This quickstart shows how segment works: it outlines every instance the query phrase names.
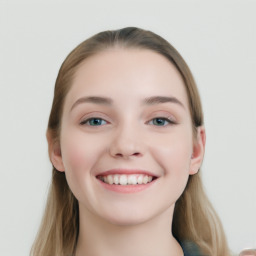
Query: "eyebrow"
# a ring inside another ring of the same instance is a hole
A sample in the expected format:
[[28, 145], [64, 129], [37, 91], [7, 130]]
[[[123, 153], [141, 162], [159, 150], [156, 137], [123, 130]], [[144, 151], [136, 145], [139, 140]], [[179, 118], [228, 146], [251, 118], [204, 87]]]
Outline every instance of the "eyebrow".
[[[113, 100], [109, 98], [96, 96], [91, 96], [87, 97], [83, 97], [78, 99], [72, 106], [70, 111], [76, 107], [78, 105], [82, 103], [90, 103], [103, 105], [107, 105], [109, 106], [113, 104]], [[153, 96], [151, 97], [146, 98], [143, 100], [143, 104], [146, 105], [150, 106], [151, 105], [155, 105], [165, 103], [175, 103], [183, 107], [184, 109], [184, 105], [175, 97], [159, 96]]]
[[175, 103], [183, 107], [184, 108], [185, 108], [181, 101], [180, 101], [175, 97], [159, 96], [155, 96], [147, 98], [142, 102], [146, 105], [153, 105], [165, 103]]
[[111, 105], [113, 102], [113, 100], [109, 98], [102, 97], [96, 96], [91, 96], [87, 97], [83, 97], [78, 99], [72, 106], [70, 111], [72, 111], [73, 108], [82, 103], [91, 103], [103, 105]]

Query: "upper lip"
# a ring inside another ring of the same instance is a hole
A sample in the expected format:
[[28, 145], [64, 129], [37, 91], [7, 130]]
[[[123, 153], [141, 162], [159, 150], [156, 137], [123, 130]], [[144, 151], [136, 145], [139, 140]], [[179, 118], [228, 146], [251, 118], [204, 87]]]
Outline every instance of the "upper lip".
[[111, 169], [109, 170], [97, 173], [96, 176], [102, 176], [118, 174], [127, 174], [125, 175], [134, 174], [142, 174], [155, 177], [159, 177], [157, 175], [151, 172], [145, 170], [137, 169]]

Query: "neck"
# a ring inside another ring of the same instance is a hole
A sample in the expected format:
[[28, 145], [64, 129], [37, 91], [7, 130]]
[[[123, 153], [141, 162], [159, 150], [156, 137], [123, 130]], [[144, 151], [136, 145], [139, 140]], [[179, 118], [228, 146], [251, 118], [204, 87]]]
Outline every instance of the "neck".
[[155, 217], [148, 221], [143, 223], [131, 225], [115, 225], [104, 220], [79, 207], [80, 220], [79, 221], [79, 233], [77, 247], [75, 256], [123, 256], [156, 256], [154, 255], [163, 256], [179, 256], [183, 255], [181, 247], [171, 233], [172, 218], [173, 212], [173, 207], [169, 209], [160, 215]]

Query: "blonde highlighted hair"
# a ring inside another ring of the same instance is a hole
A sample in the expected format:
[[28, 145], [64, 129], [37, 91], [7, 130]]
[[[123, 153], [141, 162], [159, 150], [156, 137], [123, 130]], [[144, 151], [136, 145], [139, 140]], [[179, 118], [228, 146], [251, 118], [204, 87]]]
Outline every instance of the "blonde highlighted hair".
[[[151, 50], [164, 56], [172, 63], [173, 63], [183, 78], [188, 98], [190, 111], [192, 119], [193, 130], [196, 131], [197, 127], [203, 125], [203, 115], [200, 98], [194, 79], [186, 63], [178, 52], [165, 40], [152, 32], [133, 27], [129, 27], [119, 30], [102, 32], [97, 34], [78, 45], [66, 58], [61, 67], [56, 81], [53, 102], [48, 125], [47, 134], [54, 141], [58, 141], [60, 135], [63, 107], [67, 93], [72, 85], [72, 81], [76, 71], [83, 61], [87, 58], [106, 49], [115, 47], [145, 49]], [[57, 171], [53, 166], [52, 179], [44, 214], [39, 231], [31, 250], [31, 256], [69, 256], [73, 255], [75, 250], [79, 231], [79, 219], [78, 202], [70, 190], [66, 180], [65, 173]], [[183, 193], [176, 203], [173, 219], [173, 225], [172, 230], [173, 234], [179, 241], [188, 240], [192, 241], [199, 245], [204, 255], [217, 256], [226, 256], [230, 255], [221, 223], [217, 215], [209, 201], [203, 189], [200, 173], [190, 176], [186, 187]]]

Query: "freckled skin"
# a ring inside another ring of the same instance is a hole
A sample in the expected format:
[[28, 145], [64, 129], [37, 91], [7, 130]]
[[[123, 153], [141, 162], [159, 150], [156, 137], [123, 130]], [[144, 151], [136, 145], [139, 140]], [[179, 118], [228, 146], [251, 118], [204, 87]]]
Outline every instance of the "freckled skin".
[[[191, 118], [189, 111], [187, 97], [182, 78], [174, 66], [162, 56], [149, 50], [125, 49], [110, 49], [93, 56], [84, 61], [75, 75], [74, 81], [65, 101], [62, 123], [61, 138], [61, 159], [63, 163], [68, 183], [72, 191], [79, 202], [80, 212], [89, 219], [92, 214], [111, 223], [122, 225], [135, 225], [146, 221], [167, 212], [172, 214], [174, 205], [186, 186], [189, 175], [199, 166], [190, 159], [193, 151]], [[100, 172], [115, 168], [137, 169], [150, 171], [159, 177], [156, 183], [147, 190], [132, 194], [120, 194], [105, 190], [99, 185], [95, 175]], [[84, 103], [77, 105], [71, 112], [70, 110], [75, 101], [83, 96], [98, 96], [111, 98], [114, 102], [110, 107], [91, 103]], [[184, 107], [174, 103], [167, 103], [150, 106], [141, 105], [142, 100], [149, 96], [174, 96], [181, 101]], [[152, 119], [163, 116], [174, 118], [177, 124], [170, 124], [163, 127], [147, 123]], [[79, 123], [87, 117], [99, 117], [107, 121], [106, 125], [94, 127]]]

